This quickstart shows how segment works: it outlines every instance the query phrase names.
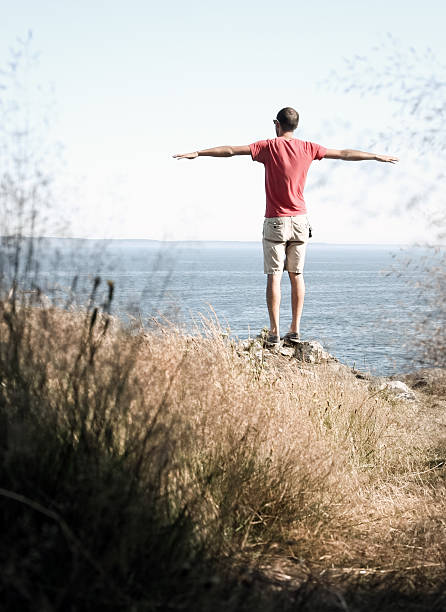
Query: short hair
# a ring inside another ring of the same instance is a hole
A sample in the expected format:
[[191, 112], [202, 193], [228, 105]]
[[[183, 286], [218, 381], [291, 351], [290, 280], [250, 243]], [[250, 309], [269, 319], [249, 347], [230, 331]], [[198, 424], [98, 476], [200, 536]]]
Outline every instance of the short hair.
[[278, 112], [276, 117], [282, 128], [283, 129], [289, 131], [293, 131], [297, 128], [299, 120], [299, 116], [298, 112], [294, 109], [290, 107], [285, 107]]

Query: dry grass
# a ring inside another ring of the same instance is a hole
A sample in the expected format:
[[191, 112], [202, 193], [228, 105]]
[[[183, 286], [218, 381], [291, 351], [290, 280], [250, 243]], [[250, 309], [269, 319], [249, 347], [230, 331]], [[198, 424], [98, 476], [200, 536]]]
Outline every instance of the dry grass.
[[[188, 336], [165, 324], [149, 333], [141, 329], [125, 330], [104, 313], [69, 312], [49, 307], [14, 306], [4, 300], [1, 305], [1, 387], [3, 525], [19, 516], [6, 542], [12, 550], [1, 588], [11, 590], [11, 602], [26, 609], [36, 597], [43, 609], [62, 609], [68, 600], [77, 601], [73, 609], [85, 609], [79, 597], [91, 598], [98, 610], [116, 600], [116, 609], [175, 609], [194, 601], [195, 609], [207, 609], [212, 591], [212, 609], [259, 609], [243, 595], [228, 602], [213, 564], [230, 559], [230, 577], [241, 568], [258, 564], [264, 575], [272, 575], [273, 566], [301, 578], [309, 575], [332, 584], [362, 580], [355, 592], [364, 587], [364, 580], [380, 581], [409, 593], [423, 585], [434, 591], [444, 578], [446, 495], [444, 464], [434, 465], [445, 445], [445, 418], [421, 393], [417, 402], [398, 401], [372, 389], [345, 369], [326, 366], [302, 367], [297, 361], [278, 356], [263, 361], [226, 338], [218, 327], [207, 320], [203, 336]], [[65, 570], [48, 569], [53, 554]], [[84, 589], [88, 571], [96, 576], [91, 589]], [[211, 570], [194, 574], [193, 566], [202, 567], [205, 559]], [[52, 586], [40, 576], [43, 571], [50, 574]], [[276, 609], [271, 601], [263, 609]]]

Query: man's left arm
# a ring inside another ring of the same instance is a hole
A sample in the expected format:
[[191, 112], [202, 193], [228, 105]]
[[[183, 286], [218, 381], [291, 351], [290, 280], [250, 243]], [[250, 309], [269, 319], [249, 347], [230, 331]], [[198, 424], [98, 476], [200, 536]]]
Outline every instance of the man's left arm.
[[240, 146], [221, 146], [189, 153], [181, 154], [177, 154], [173, 155], [174, 158], [181, 159], [194, 159], [201, 156], [222, 157], [230, 157], [238, 155], [251, 155], [250, 145], [242, 145]]
[[340, 150], [331, 149], [327, 149], [324, 158], [331, 159], [336, 159], [348, 161], [357, 161], [370, 160], [387, 163], [395, 163], [399, 161], [397, 157], [366, 152], [357, 150], [346, 149]]

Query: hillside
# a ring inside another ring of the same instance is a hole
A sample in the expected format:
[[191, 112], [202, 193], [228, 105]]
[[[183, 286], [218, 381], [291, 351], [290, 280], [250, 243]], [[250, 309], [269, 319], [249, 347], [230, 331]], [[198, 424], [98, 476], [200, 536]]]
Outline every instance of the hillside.
[[443, 372], [420, 372], [405, 380], [413, 387], [409, 395], [328, 358], [310, 364], [296, 358], [293, 350], [273, 355], [255, 342], [236, 343], [227, 338], [215, 323], [204, 321], [202, 336], [185, 335], [172, 326], [153, 321], [150, 332], [137, 326], [124, 329], [119, 322], [99, 310], [65, 311], [42, 304], [37, 308], [3, 301], [1, 305], [0, 383], [1, 522], [2, 530], [0, 594], [7, 610], [345, 610], [444, 609], [446, 484], [445, 388]]

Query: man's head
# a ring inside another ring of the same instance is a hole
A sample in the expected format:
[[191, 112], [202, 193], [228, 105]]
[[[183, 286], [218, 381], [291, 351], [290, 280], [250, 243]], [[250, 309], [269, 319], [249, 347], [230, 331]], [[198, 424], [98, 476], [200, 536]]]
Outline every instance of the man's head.
[[[280, 127], [282, 132], [294, 132], [298, 125], [299, 120], [299, 116], [298, 112], [294, 109], [290, 107], [285, 107], [278, 112], [275, 122], [276, 125], [276, 132], [278, 131], [278, 127]], [[279, 125], [277, 125], [276, 121], [277, 121]]]

